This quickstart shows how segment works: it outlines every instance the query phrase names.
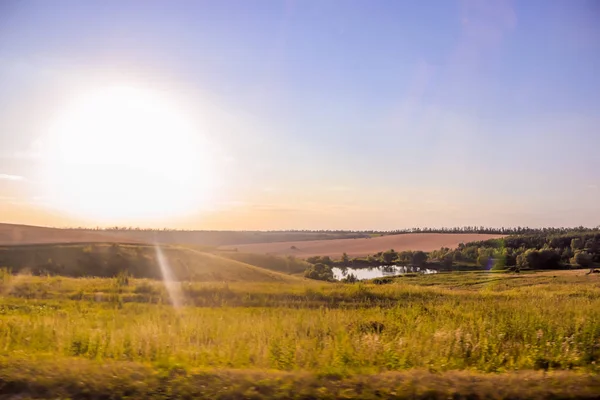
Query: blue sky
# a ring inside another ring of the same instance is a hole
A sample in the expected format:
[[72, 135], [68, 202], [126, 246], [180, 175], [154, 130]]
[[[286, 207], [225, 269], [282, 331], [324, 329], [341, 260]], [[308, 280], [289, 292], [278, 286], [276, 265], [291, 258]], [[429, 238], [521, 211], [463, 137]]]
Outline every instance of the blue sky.
[[416, 226], [481, 225], [600, 225], [600, 127], [600, 5], [594, 1], [522, 1], [175, 1], [4, 1], [0, 6], [0, 212], [6, 221], [57, 225], [117, 223], [145, 224], [135, 220], [94, 221], [51, 206], [36, 177], [46, 161], [37, 156], [47, 125], [82, 91], [124, 82], [165, 93], [206, 124], [198, 134], [209, 138], [219, 184], [211, 189], [213, 200], [182, 218], [155, 222], [163, 225], [199, 228], [250, 229], [320, 228], [387, 229]]

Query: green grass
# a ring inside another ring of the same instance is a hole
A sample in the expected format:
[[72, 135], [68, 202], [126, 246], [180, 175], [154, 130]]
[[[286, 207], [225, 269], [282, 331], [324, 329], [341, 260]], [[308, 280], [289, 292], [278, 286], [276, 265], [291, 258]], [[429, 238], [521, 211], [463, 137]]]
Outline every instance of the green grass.
[[169, 296], [162, 283], [148, 279], [80, 278], [21, 276], [2, 276], [0, 306], [0, 393], [19, 393], [42, 398], [54, 389], [66, 397], [82, 397], [84, 388], [90, 393], [129, 391], [139, 398], [160, 387], [189, 396], [203, 392], [206, 398], [365, 398], [387, 397], [406, 398], [513, 398], [592, 398], [597, 393], [600, 358], [600, 277], [575, 271], [514, 274], [456, 273], [397, 278], [390, 284], [330, 284], [298, 280], [279, 283], [220, 283], [184, 282], [180, 287], [183, 307], [176, 309], [169, 305]]

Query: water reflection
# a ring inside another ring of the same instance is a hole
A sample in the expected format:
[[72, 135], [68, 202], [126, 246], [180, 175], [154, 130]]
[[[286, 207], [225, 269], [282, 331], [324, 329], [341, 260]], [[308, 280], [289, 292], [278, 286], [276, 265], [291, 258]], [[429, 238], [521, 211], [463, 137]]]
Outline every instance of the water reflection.
[[351, 274], [355, 276], [358, 280], [371, 279], [388, 276], [395, 276], [409, 273], [430, 274], [434, 274], [439, 271], [425, 268], [408, 266], [377, 266], [379, 267], [361, 268], [340, 268], [336, 267], [332, 268], [335, 280], [342, 280]]

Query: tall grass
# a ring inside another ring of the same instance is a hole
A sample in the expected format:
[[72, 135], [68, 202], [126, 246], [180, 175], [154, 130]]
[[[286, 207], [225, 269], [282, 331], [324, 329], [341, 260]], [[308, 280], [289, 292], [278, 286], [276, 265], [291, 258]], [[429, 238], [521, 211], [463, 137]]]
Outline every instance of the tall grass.
[[450, 274], [447, 287], [430, 287], [428, 278], [380, 286], [367, 284], [184, 284], [182, 289], [188, 305], [174, 311], [159, 281], [129, 279], [82, 279], [27, 277], [14, 284], [0, 301], [0, 352], [7, 354], [45, 354], [105, 361], [109, 360], [202, 367], [285, 370], [343, 374], [356, 373], [366, 374], [422, 368], [434, 371], [467, 370], [486, 372], [502, 372], [527, 369], [600, 372], [600, 287], [598, 277], [552, 276], [536, 275], [492, 281], [466, 274]]

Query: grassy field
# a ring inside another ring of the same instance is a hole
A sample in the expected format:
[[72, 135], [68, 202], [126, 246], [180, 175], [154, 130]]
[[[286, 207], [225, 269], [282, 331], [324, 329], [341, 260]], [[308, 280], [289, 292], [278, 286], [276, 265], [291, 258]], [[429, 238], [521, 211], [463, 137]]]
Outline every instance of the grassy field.
[[350, 257], [361, 257], [392, 249], [397, 251], [412, 250], [430, 251], [437, 250], [442, 247], [455, 248], [457, 244], [503, 237], [504, 235], [460, 233], [412, 233], [408, 234], [386, 235], [364, 238], [293, 241], [232, 245], [219, 247], [223, 249], [235, 249], [240, 252], [279, 255], [290, 255], [302, 258], [314, 256], [330, 256], [334, 258], [340, 258], [343, 253], [347, 253]]
[[398, 278], [389, 284], [327, 284], [300, 280], [277, 283], [184, 283], [178, 287], [182, 306], [175, 310], [169, 303], [169, 293], [161, 282], [148, 279], [40, 277], [2, 275], [0, 306], [0, 393], [43, 398], [48, 397], [117, 398], [125, 392], [134, 397], [170, 398], [201, 395], [207, 398], [460, 398], [595, 398], [600, 391], [600, 277], [579, 270], [516, 275], [480, 273], [458, 273]]

